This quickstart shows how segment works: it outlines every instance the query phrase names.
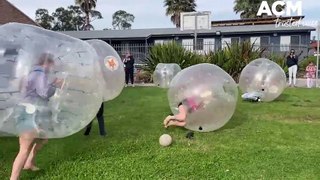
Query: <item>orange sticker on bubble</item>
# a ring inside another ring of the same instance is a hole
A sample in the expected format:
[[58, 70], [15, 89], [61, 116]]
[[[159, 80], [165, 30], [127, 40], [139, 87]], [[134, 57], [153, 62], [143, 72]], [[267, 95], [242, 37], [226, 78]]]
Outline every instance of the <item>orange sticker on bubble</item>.
[[119, 64], [116, 58], [112, 56], [107, 56], [104, 61], [104, 63], [107, 69], [111, 70], [109, 71], [114, 71], [118, 69], [119, 68]]

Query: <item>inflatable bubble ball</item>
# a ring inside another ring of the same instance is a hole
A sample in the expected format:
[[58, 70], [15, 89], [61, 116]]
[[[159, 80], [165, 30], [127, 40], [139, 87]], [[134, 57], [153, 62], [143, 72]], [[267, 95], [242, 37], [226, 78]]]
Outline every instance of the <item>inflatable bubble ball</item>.
[[180, 113], [178, 108], [181, 104], [187, 113], [186, 118], [186, 128], [195, 131], [204, 132], [208, 132], [216, 130], [224, 126], [234, 114], [237, 102], [238, 94], [237, 84], [235, 82], [232, 77], [219, 67], [215, 65], [206, 63], [192, 66], [183, 70], [176, 75], [171, 82], [168, 92], [168, 98], [171, 110], [176, 115]]
[[286, 76], [284, 71], [279, 65], [272, 61], [268, 59], [263, 58], [259, 58], [251, 62], [245, 67], [241, 73], [239, 81], [239, 85], [242, 93], [260, 93], [262, 96], [260, 101], [270, 102], [274, 100], [280, 96], [286, 87]]
[[1, 134], [17, 136], [32, 132], [36, 138], [62, 138], [73, 134], [84, 128], [95, 116], [102, 102], [102, 96], [100, 91], [99, 80], [96, 76], [96, 63], [97, 55], [94, 49], [88, 43], [56, 32], [50, 31], [34, 26], [16, 23], [11, 23], [0, 26], [0, 130]]
[[170, 84], [170, 83], [176, 74], [181, 71], [180, 65], [173, 63], [168, 64], [160, 63], [156, 66], [156, 68], [153, 74], [153, 80], [155, 85], [162, 88], [168, 88]]
[[125, 75], [123, 62], [118, 54], [112, 46], [105, 42], [100, 40], [89, 40], [85, 42], [88, 42], [96, 51], [98, 56], [98, 60], [100, 68], [101, 71], [97, 71], [98, 75], [98, 76], [102, 76], [103, 80], [103, 90], [102, 90], [104, 101], [112, 100], [113, 99], [117, 97], [122, 91], [124, 87], [124, 83]]

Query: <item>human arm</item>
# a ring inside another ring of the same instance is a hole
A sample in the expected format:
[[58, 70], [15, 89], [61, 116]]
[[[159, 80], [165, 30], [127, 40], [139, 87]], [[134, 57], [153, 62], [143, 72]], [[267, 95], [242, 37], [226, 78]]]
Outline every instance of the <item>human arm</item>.
[[297, 57], [297, 60], [303, 53], [303, 52], [302, 50], [299, 54], [300, 55], [295, 56]]

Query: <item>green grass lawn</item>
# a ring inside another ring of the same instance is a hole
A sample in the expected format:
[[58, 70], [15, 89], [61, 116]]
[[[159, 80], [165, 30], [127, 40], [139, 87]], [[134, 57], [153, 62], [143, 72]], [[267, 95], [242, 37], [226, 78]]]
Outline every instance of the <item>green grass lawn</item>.
[[[162, 179], [307, 179], [320, 179], [320, 94], [318, 89], [288, 89], [277, 101], [270, 103], [261, 103], [257, 104], [239, 101], [236, 112], [228, 124], [220, 130], [209, 133], [195, 133], [195, 140], [189, 140], [184, 137], [188, 130], [177, 128], [171, 128], [167, 130], [162, 127], [162, 120], [169, 113], [169, 109], [165, 90], [156, 88], [126, 88], [120, 97], [111, 102], [107, 102], [105, 108], [106, 125], [108, 132], [108, 136], [103, 138], [98, 135], [98, 127], [96, 121], [92, 134], [88, 137], [84, 137], [81, 132], [64, 139], [50, 140], [48, 145], [39, 153], [38, 164], [43, 170], [39, 172], [23, 172], [22, 179], [37, 179], [48, 180], [55, 179], [59, 180], [64, 179]], [[0, 179], [5, 179], [9, 177], [12, 162], [18, 150], [17, 138], [0, 138]], [[159, 136], [164, 133], [168, 133], [175, 139], [171, 147], [165, 148], [159, 146], [158, 141]]]

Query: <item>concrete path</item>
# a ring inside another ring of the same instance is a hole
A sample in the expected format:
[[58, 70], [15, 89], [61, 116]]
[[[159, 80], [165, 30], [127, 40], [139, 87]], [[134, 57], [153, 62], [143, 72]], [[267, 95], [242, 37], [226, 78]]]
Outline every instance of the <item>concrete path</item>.
[[[305, 79], [297, 79], [297, 83], [296, 86], [299, 87], [303, 88], [307, 88], [307, 80]], [[320, 81], [318, 78], [318, 88], [320, 85]], [[314, 88], [316, 84], [316, 81], [314, 81]]]

